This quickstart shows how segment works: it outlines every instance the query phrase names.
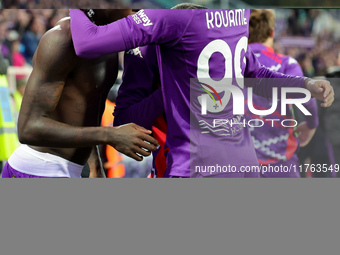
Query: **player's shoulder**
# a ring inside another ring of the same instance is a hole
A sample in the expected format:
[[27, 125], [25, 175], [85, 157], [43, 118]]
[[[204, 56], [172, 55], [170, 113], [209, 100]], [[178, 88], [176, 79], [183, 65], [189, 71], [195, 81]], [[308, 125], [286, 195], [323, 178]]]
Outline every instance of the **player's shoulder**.
[[61, 19], [56, 23], [56, 24], [54, 28], [59, 28], [59, 31], [62, 31], [68, 35], [71, 34], [70, 21], [70, 17], [65, 17]]
[[298, 61], [294, 58], [291, 56], [281, 54], [277, 54], [282, 60], [282, 62], [283, 64], [288, 66], [295, 65], [299, 65]]
[[157, 24], [165, 24], [168, 26], [185, 26], [192, 18], [196, 13], [193, 11], [199, 11], [201, 10], [185, 9], [142, 9], [134, 14], [130, 16], [136, 24], [143, 24], [144, 27], [151, 27]]
[[280, 57], [282, 61], [282, 65], [281, 63], [282, 68], [281, 71], [286, 74], [299, 76], [303, 75], [302, 70], [298, 61], [293, 57], [288, 55], [278, 54]]
[[[74, 63], [73, 59], [76, 59], [76, 53], [75, 55], [72, 39], [70, 28], [70, 18], [64, 18], [57, 22], [55, 26], [46, 32], [42, 37], [40, 41], [36, 52], [34, 56], [34, 63], [38, 62], [43, 63], [50, 66], [52, 62], [55, 65], [63, 65], [67, 62], [70, 63]], [[50, 61], [52, 59], [55, 61]]]
[[298, 61], [294, 58], [290, 56], [286, 56], [286, 60], [289, 66], [290, 65], [292, 64], [297, 65], [298, 63]]
[[284, 65], [288, 65], [286, 66], [293, 65], [298, 65], [298, 61], [294, 58], [288, 55], [283, 54], [274, 52], [273, 53], [280, 61]]
[[40, 45], [41, 44], [48, 44], [49, 46], [53, 45], [52, 46], [57, 48], [64, 47], [72, 47], [72, 37], [70, 27], [70, 19], [71, 18], [67, 17], [58, 21], [53, 28], [52, 28], [45, 33], [41, 39]]

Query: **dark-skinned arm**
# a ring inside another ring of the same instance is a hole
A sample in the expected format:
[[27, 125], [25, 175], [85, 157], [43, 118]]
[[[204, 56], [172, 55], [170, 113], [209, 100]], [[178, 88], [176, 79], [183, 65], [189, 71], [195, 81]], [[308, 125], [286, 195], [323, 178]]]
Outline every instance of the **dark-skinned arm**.
[[[134, 124], [130, 124], [118, 127], [81, 127], [73, 126], [54, 120], [53, 115], [58, 104], [64, 88], [66, 79], [69, 74], [74, 68], [78, 60], [72, 47], [72, 42], [69, 36], [65, 36], [65, 31], [59, 30], [54, 30], [46, 33], [42, 39], [36, 52], [34, 67], [27, 84], [19, 116], [18, 125], [18, 131], [20, 142], [31, 145], [40, 146], [69, 148], [90, 147], [101, 144], [108, 144], [114, 147], [119, 151], [137, 160], [142, 160], [142, 157], [135, 154], [138, 153], [143, 156], [149, 156], [150, 152], [156, 149], [157, 141], [149, 135], [152, 132]], [[148, 151], [141, 149], [146, 148]]]

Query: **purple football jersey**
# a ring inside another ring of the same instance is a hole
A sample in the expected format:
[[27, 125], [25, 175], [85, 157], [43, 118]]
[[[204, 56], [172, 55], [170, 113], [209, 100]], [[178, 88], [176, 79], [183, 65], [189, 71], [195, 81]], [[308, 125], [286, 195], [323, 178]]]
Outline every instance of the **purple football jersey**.
[[[96, 26], [89, 21], [82, 11], [76, 10], [70, 10], [72, 36], [75, 49], [78, 56], [90, 58], [97, 57], [104, 54], [130, 49], [149, 44], [158, 44], [157, 52], [159, 71], [165, 110], [168, 125], [167, 134], [167, 146], [171, 149], [166, 158], [170, 176], [190, 177], [190, 169], [203, 165], [232, 165], [237, 167], [258, 164], [256, 155], [248, 128], [237, 126], [228, 130], [228, 135], [209, 130], [210, 123], [203, 123], [212, 118], [221, 119], [235, 119], [240, 122], [245, 117], [233, 115], [232, 108], [233, 101], [227, 89], [219, 85], [212, 87], [217, 93], [221, 100], [221, 104], [218, 109], [210, 107], [208, 116], [201, 116], [201, 101], [202, 89], [212, 92], [208, 87], [199, 83], [211, 78], [218, 81], [222, 78], [233, 79], [232, 86], [243, 87], [242, 77], [291, 78], [290, 87], [304, 87], [305, 78], [290, 77], [271, 71], [260, 65], [256, 58], [248, 46], [248, 26], [250, 11], [246, 9], [230, 10], [149, 10], [140, 11], [136, 14], [105, 26]], [[263, 86], [260, 82], [252, 85], [256, 94], [267, 96], [271, 94], [271, 88]], [[288, 86], [285, 82], [278, 82], [276, 86]], [[201, 123], [207, 126], [202, 129]]]
[[[256, 151], [260, 164], [271, 164], [280, 162], [284, 162], [290, 159], [298, 149], [298, 141], [294, 134], [294, 127], [285, 127], [279, 123], [286, 119], [294, 119], [292, 107], [288, 105], [286, 110], [287, 114], [286, 116], [281, 115], [281, 104], [278, 105], [275, 111], [271, 115], [263, 116], [256, 115], [251, 113], [248, 108], [248, 104], [245, 104], [246, 108], [246, 116], [248, 120], [255, 119], [278, 119], [275, 122], [263, 121], [264, 125], [259, 128], [255, 127], [251, 128], [251, 133]], [[291, 75], [302, 76], [303, 74], [301, 68], [296, 60], [292, 57], [275, 53], [273, 49], [260, 43], [251, 43], [250, 47], [258, 59], [260, 63], [272, 70]], [[309, 116], [306, 116], [307, 125], [312, 129], [318, 127], [318, 121], [317, 104], [316, 99], [313, 98], [303, 105], [313, 115]], [[253, 94], [253, 104], [256, 109], [269, 109], [272, 103], [272, 99], [267, 99]]]

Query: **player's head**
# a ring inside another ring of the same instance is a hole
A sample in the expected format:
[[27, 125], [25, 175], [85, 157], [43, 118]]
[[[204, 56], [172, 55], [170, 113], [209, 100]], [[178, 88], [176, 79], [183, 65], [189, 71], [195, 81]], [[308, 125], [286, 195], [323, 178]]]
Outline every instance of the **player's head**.
[[131, 14], [131, 9], [82, 9], [89, 19], [97, 25], [105, 25], [115, 21], [123, 18]]
[[205, 7], [200, 5], [189, 3], [182, 3], [177, 5], [173, 7], [171, 8], [173, 9], [208, 9]]
[[254, 42], [262, 43], [266, 42], [268, 38], [274, 38], [275, 20], [275, 14], [273, 10], [269, 9], [256, 9], [252, 10], [249, 22], [249, 43], [256, 43]]

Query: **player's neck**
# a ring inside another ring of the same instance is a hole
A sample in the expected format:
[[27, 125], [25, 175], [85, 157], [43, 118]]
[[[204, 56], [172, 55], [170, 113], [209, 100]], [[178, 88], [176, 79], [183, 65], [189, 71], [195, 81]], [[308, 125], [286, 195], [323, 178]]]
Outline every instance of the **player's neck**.
[[273, 48], [274, 43], [274, 39], [272, 37], [268, 37], [266, 41], [262, 43], [264, 45], [268, 47]]

